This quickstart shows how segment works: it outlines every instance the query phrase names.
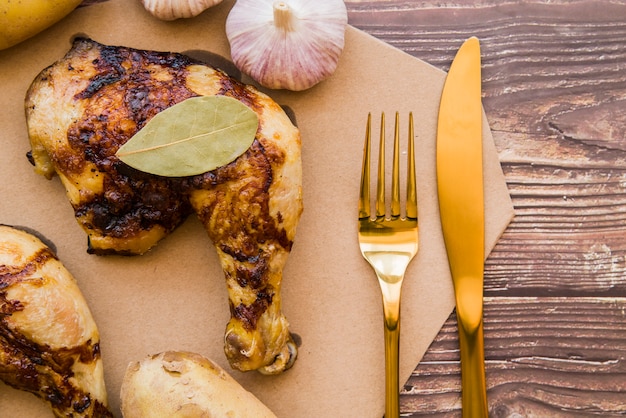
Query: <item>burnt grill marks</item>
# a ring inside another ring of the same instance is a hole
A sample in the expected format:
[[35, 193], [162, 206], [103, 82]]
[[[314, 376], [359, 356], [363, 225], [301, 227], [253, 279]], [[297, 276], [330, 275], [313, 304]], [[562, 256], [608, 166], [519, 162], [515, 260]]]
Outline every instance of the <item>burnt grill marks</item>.
[[242, 265], [238, 265], [236, 268], [236, 280], [241, 287], [249, 287], [252, 289], [260, 289], [266, 286], [267, 264], [267, 258], [260, 258], [256, 257], [252, 262], [250, 266]]
[[56, 255], [48, 248], [43, 248], [35, 253], [24, 265], [17, 266], [0, 264], [0, 290], [4, 289], [13, 284], [19, 281], [25, 277], [29, 277], [49, 260], [52, 259], [57, 259]]
[[0, 319], [5, 316], [9, 316], [16, 312], [21, 311], [25, 308], [21, 301], [8, 299], [6, 292], [0, 292]]
[[131, 48], [103, 45], [91, 40], [83, 38], [76, 38], [74, 48], [85, 47], [95, 47], [99, 49], [101, 55], [93, 62], [100, 72], [92, 78], [87, 88], [76, 96], [79, 99], [91, 98], [94, 94], [104, 87], [122, 80], [124, 76], [128, 74], [127, 65], [131, 64], [131, 68], [136, 67], [143, 68], [146, 63], [156, 65], [174, 70], [184, 70], [188, 66], [198, 62], [186, 56], [181, 54], [151, 51], [138, 50]]
[[92, 97], [93, 95], [105, 86], [112, 84], [120, 80], [122, 76], [115, 74], [105, 74], [99, 75], [93, 78], [88, 86], [83, 92], [79, 93], [76, 97], [80, 99], [84, 99]]
[[231, 306], [231, 315], [240, 321], [244, 329], [248, 331], [252, 331], [256, 329], [258, 320], [271, 304], [273, 296], [272, 294], [264, 292], [258, 292], [256, 300], [251, 305], [240, 304], [236, 306]]
[[75, 211], [76, 216], [108, 236], [120, 238], [132, 236], [157, 224], [170, 231], [183, 222], [191, 212], [191, 208], [186, 198], [183, 197], [176, 181], [169, 179], [148, 177], [142, 173], [127, 176], [114, 171], [104, 178], [104, 194], [95, 195], [92, 199], [81, 204]]

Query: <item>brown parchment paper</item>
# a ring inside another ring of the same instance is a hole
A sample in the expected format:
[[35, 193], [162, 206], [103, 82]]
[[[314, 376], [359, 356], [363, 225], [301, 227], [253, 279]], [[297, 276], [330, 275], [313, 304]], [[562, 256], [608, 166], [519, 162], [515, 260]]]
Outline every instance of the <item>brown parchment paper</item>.
[[[379, 112], [386, 111], [390, 121], [398, 110], [405, 125], [409, 110], [415, 115], [420, 221], [420, 251], [409, 267], [403, 290], [401, 341], [401, 380], [405, 382], [454, 308], [453, 293], [438, 216], [435, 176], [435, 139], [437, 111], [445, 73], [354, 28], [348, 26], [345, 49], [334, 76], [306, 92], [269, 92], [278, 103], [289, 106], [295, 113], [302, 135], [305, 209], [284, 277], [283, 292], [284, 309], [293, 330], [303, 340], [295, 367], [279, 377], [232, 371], [233, 376], [281, 417], [381, 417], [384, 410], [384, 360], [382, 312], [379, 288], [372, 269], [360, 255], [356, 233], [357, 200], [366, 116], [372, 111], [376, 131]], [[0, 51], [0, 145], [0, 223], [28, 226], [37, 230], [56, 243], [58, 255], [77, 280], [98, 323], [110, 405], [119, 417], [119, 387], [128, 362], [168, 349], [191, 350], [211, 358], [229, 369], [222, 350], [224, 329], [228, 318], [227, 295], [217, 257], [199, 222], [192, 218], [148, 254], [135, 258], [88, 256], [85, 236], [76, 223], [58, 178], [50, 181], [35, 174], [25, 155], [29, 148], [23, 109], [24, 92], [39, 71], [64, 55], [74, 34], [83, 33], [102, 43], [168, 51], [208, 51], [229, 58], [229, 48], [224, 32], [224, 21], [233, 2], [228, 0], [191, 20], [160, 22], [144, 11], [139, 1], [116, 0], [78, 9], [59, 24], [12, 49]], [[512, 217], [512, 206], [489, 128], [485, 122], [484, 138], [486, 202], [486, 249], [487, 255]], [[0, 416], [52, 417], [47, 405], [33, 396], [0, 384]]]

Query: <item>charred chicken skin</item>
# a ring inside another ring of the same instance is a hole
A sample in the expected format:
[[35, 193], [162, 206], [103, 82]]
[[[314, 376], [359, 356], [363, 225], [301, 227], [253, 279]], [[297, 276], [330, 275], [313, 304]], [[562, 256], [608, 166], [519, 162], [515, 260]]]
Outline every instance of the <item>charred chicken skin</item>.
[[[225, 275], [231, 312], [225, 335], [225, 352], [232, 367], [243, 371], [258, 370], [263, 373], [279, 373], [292, 365], [297, 352], [281, 308], [282, 270], [292, 246], [298, 221], [302, 210], [300, 144], [300, 134], [281, 107], [266, 95], [210, 66], [183, 55], [103, 45], [89, 39], [76, 39], [66, 56], [43, 71], [35, 80], [27, 93], [25, 106], [31, 146], [29, 156], [37, 172], [49, 178], [58, 175], [64, 185], [78, 222], [88, 235], [88, 251], [97, 254], [142, 254], [178, 226], [192, 213], [196, 213], [215, 246]], [[252, 147], [231, 163], [200, 175], [181, 178], [167, 178], [139, 172], [122, 163], [115, 152], [157, 113], [188, 98], [202, 95], [226, 95], [242, 101], [259, 115], [259, 127]]]
[[30, 392], [48, 402], [56, 417], [114, 417], [107, 408], [107, 399], [100, 350], [99, 333], [90, 311], [72, 275], [66, 270], [53, 251], [34, 235], [16, 228], [0, 225], [0, 379], [14, 388]]

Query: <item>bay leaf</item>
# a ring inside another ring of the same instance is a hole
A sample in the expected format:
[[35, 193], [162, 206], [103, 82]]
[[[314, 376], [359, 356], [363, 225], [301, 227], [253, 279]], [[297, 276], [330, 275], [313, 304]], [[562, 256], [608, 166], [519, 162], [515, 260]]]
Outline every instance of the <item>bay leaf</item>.
[[115, 153], [120, 160], [132, 167], [141, 171], [162, 176], [176, 177], [197, 175], [225, 165], [233, 161], [250, 147], [255, 137], [258, 127], [258, 116], [253, 110], [234, 98], [216, 95], [189, 98], [157, 114]]

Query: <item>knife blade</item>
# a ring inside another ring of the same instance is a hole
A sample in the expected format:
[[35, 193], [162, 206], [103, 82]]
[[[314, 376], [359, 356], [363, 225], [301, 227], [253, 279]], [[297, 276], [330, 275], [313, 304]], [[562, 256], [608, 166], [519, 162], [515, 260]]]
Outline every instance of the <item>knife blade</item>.
[[442, 230], [454, 287], [461, 355], [462, 403], [463, 417], [488, 417], [484, 364], [483, 319], [484, 228], [484, 202], [482, 142], [481, 63], [479, 41], [475, 36], [465, 41], [457, 53], [446, 78], [439, 108], [436, 151], [437, 186]]

